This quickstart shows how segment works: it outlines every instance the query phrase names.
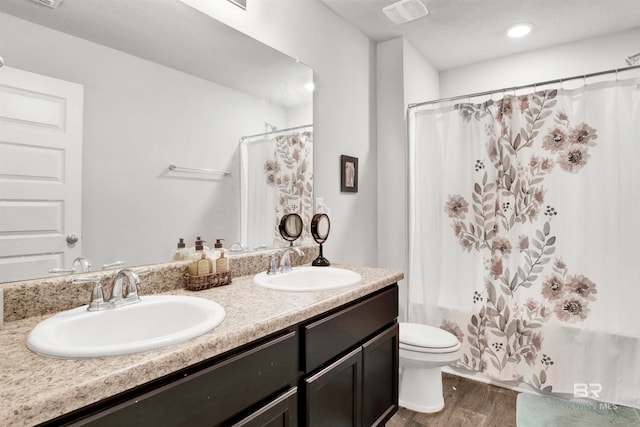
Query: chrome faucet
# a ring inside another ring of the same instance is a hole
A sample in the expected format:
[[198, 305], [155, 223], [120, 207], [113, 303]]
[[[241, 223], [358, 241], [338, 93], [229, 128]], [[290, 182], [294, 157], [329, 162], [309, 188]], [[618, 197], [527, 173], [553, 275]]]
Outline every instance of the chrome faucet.
[[[91, 299], [87, 311], [97, 311], [110, 309], [139, 302], [138, 287], [141, 281], [139, 277], [150, 273], [151, 269], [146, 269], [135, 271], [128, 269], [121, 269], [113, 277], [113, 281], [111, 287], [111, 293], [109, 299], [105, 300], [102, 286], [101, 277], [80, 278], [72, 279], [73, 284], [94, 283]], [[127, 279], [126, 292], [126, 296], [124, 281], [125, 277]]]
[[[137, 288], [140, 283], [139, 274], [129, 269], [121, 269], [115, 275], [113, 281], [111, 297], [109, 301], [114, 308], [118, 306], [132, 304], [140, 301]], [[127, 279], [126, 297], [124, 295], [125, 291], [123, 278]]]
[[293, 246], [289, 246], [289, 247], [285, 249], [281, 255], [279, 266], [279, 271], [282, 273], [288, 272], [292, 269], [290, 257], [290, 253], [293, 252], [300, 256], [304, 256], [304, 252], [298, 248]]
[[290, 253], [293, 252], [300, 256], [304, 256], [304, 252], [300, 249], [293, 246], [289, 246], [282, 252], [279, 263], [276, 260], [277, 252], [263, 256], [270, 258], [267, 274], [272, 275], [280, 273], [285, 273], [291, 271], [292, 269], [290, 257]]
[[68, 274], [90, 272], [91, 270], [91, 265], [88, 260], [82, 257], [78, 257], [73, 260], [71, 268], [67, 269], [57, 268], [49, 269], [48, 272], [57, 274], [61, 273]]

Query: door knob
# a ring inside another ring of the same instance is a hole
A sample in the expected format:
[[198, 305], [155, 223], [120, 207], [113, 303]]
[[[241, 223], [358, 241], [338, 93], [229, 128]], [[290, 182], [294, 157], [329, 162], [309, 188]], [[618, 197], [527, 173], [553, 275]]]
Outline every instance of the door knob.
[[73, 244], [77, 243], [79, 239], [78, 238], [75, 234], [71, 234], [66, 237], [66, 240], [68, 244]]

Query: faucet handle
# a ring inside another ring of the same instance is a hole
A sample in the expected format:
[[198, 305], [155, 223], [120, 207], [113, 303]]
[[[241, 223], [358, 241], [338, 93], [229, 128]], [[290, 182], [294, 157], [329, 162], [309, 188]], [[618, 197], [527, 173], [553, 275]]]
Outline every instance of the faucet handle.
[[141, 269], [132, 271], [139, 277], [145, 276], [149, 274], [153, 271], [152, 268], [145, 268]]
[[72, 279], [72, 284], [80, 284], [93, 283], [94, 285], [92, 292], [91, 298], [87, 311], [94, 311], [98, 309], [105, 304], [104, 299], [103, 289], [102, 288], [101, 277], [87, 277], [85, 278], [76, 278]]
[[76, 269], [74, 268], [65, 269], [63, 268], [53, 268], [48, 270], [48, 273], [57, 274], [71, 274], [76, 273]]
[[115, 262], [103, 264], [102, 266], [102, 270], [106, 270], [115, 268], [116, 267], [122, 266], [126, 263], [123, 261], [115, 261]]
[[277, 257], [277, 252], [267, 255], [263, 255], [263, 258], [270, 258], [269, 262], [269, 266], [267, 272], [270, 275], [277, 274], [278, 269], [277, 266], [276, 255]]

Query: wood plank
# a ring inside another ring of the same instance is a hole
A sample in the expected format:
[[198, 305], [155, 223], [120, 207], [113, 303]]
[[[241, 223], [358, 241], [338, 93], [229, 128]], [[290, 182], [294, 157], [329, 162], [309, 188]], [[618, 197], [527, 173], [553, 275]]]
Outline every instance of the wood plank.
[[401, 407], [385, 426], [390, 427], [415, 427], [419, 426], [440, 427], [461, 426], [484, 427], [494, 426], [505, 427], [515, 427], [516, 416], [515, 411], [517, 392], [511, 390], [449, 374], [443, 372], [443, 388], [445, 407], [442, 411], [432, 414], [424, 414], [411, 411]]

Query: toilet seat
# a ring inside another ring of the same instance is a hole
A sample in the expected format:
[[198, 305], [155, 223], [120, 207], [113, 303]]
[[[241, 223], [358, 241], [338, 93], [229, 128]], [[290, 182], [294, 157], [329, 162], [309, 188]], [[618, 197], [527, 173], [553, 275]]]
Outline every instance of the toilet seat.
[[413, 323], [408, 323], [400, 322], [400, 334], [399, 345], [400, 349], [422, 353], [451, 353], [457, 351], [461, 346], [456, 336], [442, 329], [426, 325]]
[[412, 346], [400, 343], [399, 348], [401, 350], [418, 353], [439, 354], [455, 353], [461, 348], [461, 344], [459, 343], [455, 346], [452, 347], [440, 348], [420, 347]]

